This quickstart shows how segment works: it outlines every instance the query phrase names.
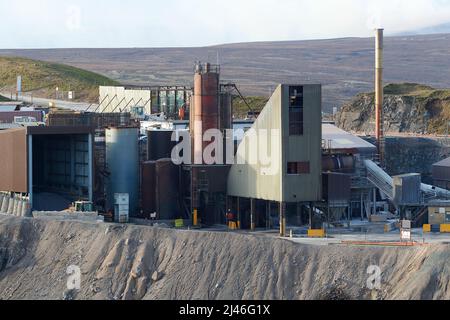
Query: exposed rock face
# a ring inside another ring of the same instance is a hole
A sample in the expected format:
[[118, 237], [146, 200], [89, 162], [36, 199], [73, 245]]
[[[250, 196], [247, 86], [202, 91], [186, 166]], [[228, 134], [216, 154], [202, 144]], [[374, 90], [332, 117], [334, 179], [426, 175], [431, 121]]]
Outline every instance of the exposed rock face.
[[[415, 84], [404, 84], [396, 85], [392, 84], [385, 87], [385, 94], [383, 106], [384, 116], [384, 126], [385, 132], [439, 133], [441, 134], [446, 133], [448, 121], [450, 121], [450, 92], [447, 90], [436, 90], [432, 88]], [[342, 107], [336, 118], [337, 125], [344, 130], [370, 133], [374, 133], [374, 93], [365, 93], [357, 96], [350, 102], [342, 106]]]

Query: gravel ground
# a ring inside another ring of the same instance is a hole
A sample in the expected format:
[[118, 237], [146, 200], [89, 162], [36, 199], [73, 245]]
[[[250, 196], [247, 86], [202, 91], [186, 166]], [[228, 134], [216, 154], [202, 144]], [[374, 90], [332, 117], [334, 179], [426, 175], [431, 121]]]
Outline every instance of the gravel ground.
[[[334, 245], [317, 245], [295, 242], [264, 234], [252, 234], [225, 232], [176, 230], [145, 226], [67, 221], [52, 221], [28, 218], [0, 216], [0, 299], [450, 299], [449, 279], [450, 271], [450, 246], [445, 244], [411, 247], [369, 247]], [[80, 290], [67, 289], [67, 268], [72, 265], [78, 266], [80, 270]], [[374, 288], [368, 285], [371, 275], [367, 273], [368, 267], [373, 265], [380, 268], [380, 285]]]

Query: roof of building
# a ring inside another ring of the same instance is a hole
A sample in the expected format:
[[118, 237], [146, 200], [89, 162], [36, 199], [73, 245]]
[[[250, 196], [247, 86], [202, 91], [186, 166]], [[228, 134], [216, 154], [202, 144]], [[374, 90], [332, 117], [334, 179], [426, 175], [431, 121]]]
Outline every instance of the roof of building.
[[376, 152], [376, 147], [372, 144], [366, 141], [361, 138], [343, 130], [334, 125], [330, 123], [322, 123], [322, 139], [330, 142], [329, 148], [333, 150], [356, 149], [360, 152], [365, 153]]
[[91, 134], [95, 132], [95, 128], [88, 126], [29, 126], [25, 129], [27, 129], [27, 135], [50, 135], [79, 134]]
[[35, 110], [31, 111], [23, 111], [19, 110], [21, 111], [4, 111], [0, 112], [0, 123], [14, 123], [15, 121], [15, 117], [32, 117], [36, 119], [36, 121], [42, 122], [43, 120], [43, 115], [42, 111]]
[[0, 106], [16, 106], [21, 105], [24, 103], [21, 101], [2, 101], [1, 103], [0, 101]]
[[0, 123], [0, 130], [5, 130], [15, 128], [20, 128], [23, 127], [19, 124], [13, 123]]
[[433, 166], [444, 167], [450, 167], [450, 157], [433, 164]]

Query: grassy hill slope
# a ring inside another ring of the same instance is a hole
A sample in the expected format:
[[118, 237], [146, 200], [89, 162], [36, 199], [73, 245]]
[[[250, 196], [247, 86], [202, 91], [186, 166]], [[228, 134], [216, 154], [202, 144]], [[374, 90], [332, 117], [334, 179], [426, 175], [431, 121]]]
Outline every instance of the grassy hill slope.
[[0, 102], [6, 102], [11, 100], [5, 97], [0, 95]]
[[250, 111], [247, 105], [248, 104], [253, 111], [256, 112], [260, 112], [265, 106], [268, 101], [268, 98], [264, 97], [257, 96], [253, 96], [245, 97], [247, 104], [238, 96], [234, 96], [233, 99], [233, 113], [235, 117], [236, 118], [241, 119], [246, 117], [248, 112]]
[[15, 91], [16, 81], [18, 75], [22, 75], [22, 88], [23, 92], [33, 92], [33, 95], [48, 98], [55, 98], [56, 94], [56, 87], [61, 92], [74, 91], [75, 95], [75, 100], [90, 101], [94, 102], [98, 100], [98, 85], [115, 85], [119, 83], [99, 74], [74, 67], [66, 65], [15, 57], [0, 57], [0, 88], [4, 91]]

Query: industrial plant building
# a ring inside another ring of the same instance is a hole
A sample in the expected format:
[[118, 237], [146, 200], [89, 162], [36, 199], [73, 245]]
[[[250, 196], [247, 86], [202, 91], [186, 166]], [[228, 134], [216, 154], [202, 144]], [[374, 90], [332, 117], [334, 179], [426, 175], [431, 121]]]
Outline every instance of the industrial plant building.
[[[391, 177], [383, 170], [384, 142], [382, 123], [382, 50], [381, 31], [377, 33], [376, 146], [359, 137], [338, 128], [331, 122], [322, 122], [322, 88], [320, 84], [279, 84], [260, 113], [251, 119], [241, 120], [233, 119], [233, 90], [238, 90], [236, 85], [221, 80], [219, 65], [196, 62], [193, 74], [193, 86], [99, 87], [99, 105], [85, 112], [53, 111], [45, 116], [45, 125], [0, 130], [1, 163], [0, 172], [0, 211], [13, 212], [15, 200], [19, 212], [67, 210], [75, 202], [89, 203], [91, 209], [118, 222], [128, 222], [128, 218], [172, 223], [175, 219], [193, 227], [225, 225], [232, 214], [235, 218], [235, 227], [242, 229], [279, 229], [281, 235], [286, 235], [287, 226], [307, 226], [309, 230], [322, 230], [346, 223], [349, 228], [353, 219], [386, 222], [390, 216], [410, 220], [417, 226], [433, 222], [447, 223], [450, 179], [448, 158], [433, 166], [435, 185], [422, 184], [420, 174], [407, 172], [402, 175]], [[175, 155], [184, 161], [175, 161]]]
[[[250, 203], [250, 225], [253, 229], [261, 219], [256, 215], [257, 200], [273, 201], [279, 203], [280, 217], [284, 216], [286, 208], [286, 203], [299, 203], [321, 201], [321, 85], [280, 85], [276, 90], [252, 127], [245, 135], [238, 148], [236, 158], [243, 164], [234, 164], [231, 168], [228, 180], [228, 195], [234, 197], [236, 202], [236, 209], [239, 214], [246, 198]], [[261, 157], [261, 148], [267, 143], [267, 153], [272, 156], [266, 164]], [[263, 208], [268, 208], [268, 203], [262, 203]]]
[[150, 86], [146, 87], [142, 86], [99, 86], [99, 104], [94, 111], [99, 112], [122, 112], [135, 110], [141, 115], [163, 113], [170, 117], [177, 117], [179, 108], [183, 106], [189, 108], [190, 99], [192, 95], [192, 88], [184, 86]]

